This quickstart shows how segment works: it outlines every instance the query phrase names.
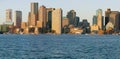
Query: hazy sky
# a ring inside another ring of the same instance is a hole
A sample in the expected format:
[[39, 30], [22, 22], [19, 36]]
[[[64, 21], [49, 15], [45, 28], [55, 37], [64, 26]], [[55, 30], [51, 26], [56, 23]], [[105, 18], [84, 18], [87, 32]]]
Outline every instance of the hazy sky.
[[[96, 13], [96, 10], [100, 8], [101, 10], [102, 8], [103, 12], [108, 8], [111, 8], [112, 10], [119, 11], [120, 9], [120, 0], [0, 0], [0, 23], [4, 22], [5, 20], [5, 10], [8, 9], [12, 9], [14, 13], [15, 10], [21, 10], [23, 14], [23, 21], [27, 21], [28, 15], [29, 10], [30, 12], [30, 3], [33, 2], [38, 2], [39, 4], [39, 6], [44, 5], [47, 7], [60, 8], [64, 9], [63, 10], [63, 15], [66, 16], [67, 12], [71, 10], [72, 9], [73, 9], [77, 12], [77, 16], [79, 16], [81, 20], [84, 19], [88, 19], [89, 22], [93, 21], [92, 20], [93, 15], [97, 14]], [[104, 13], [103, 14], [104, 16]]]

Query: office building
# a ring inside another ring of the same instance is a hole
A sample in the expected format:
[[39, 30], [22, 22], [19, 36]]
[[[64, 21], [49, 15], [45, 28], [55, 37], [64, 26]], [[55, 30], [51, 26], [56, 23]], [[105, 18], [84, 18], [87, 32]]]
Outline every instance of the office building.
[[31, 4], [31, 11], [29, 12], [28, 19], [28, 24], [31, 28], [31, 26], [36, 26], [36, 25], [38, 18], [38, 3], [34, 2], [32, 3]]
[[107, 9], [107, 11], [105, 11], [105, 23], [107, 26], [108, 27], [107, 23], [112, 23], [114, 26], [114, 31], [119, 31], [120, 29], [120, 19], [119, 21], [120, 17], [120, 12], [118, 11], [111, 11], [111, 9]]
[[52, 31], [57, 34], [61, 34], [61, 31], [62, 27], [61, 29], [62, 25], [62, 9], [60, 7], [59, 9], [55, 9], [52, 13]]
[[120, 12], [116, 11], [112, 11], [109, 17], [111, 19], [109, 21], [114, 25], [114, 29], [115, 31], [119, 31], [120, 29], [120, 21], [119, 23], [120, 19], [119, 21], [120, 17]]
[[69, 20], [69, 24], [72, 25], [74, 25], [75, 20], [76, 16], [76, 12], [74, 10], [70, 10], [67, 14], [67, 16], [66, 16]]
[[33, 2], [32, 4], [31, 2], [31, 13], [34, 14], [38, 14], [38, 3], [37, 2]]
[[93, 17], [93, 24], [91, 25], [97, 25], [97, 16], [95, 14]]
[[6, 12], [6, 22], [12, 22], [12, 9], [7, 9]]
[[15, 26], [19, 28], [21, 27], [22, 17], [22, 12], [20, 11], [15, 11], [14, 16], [14, 26]]
[[106, 26], [110, 19], [109, 18], [109, 17], [111, 13], [111, 9], [108, 8], [106, 12], [105, 10], [105, 26]]
[[98, 28], [102, 30], [103, 28], [103, 23], [104, 25], [103, 21], [102, 10], [103, 9], [99, 9], [96, 11], [97, 19], [97, 25], [100, 27]]
[[49, 30], [51, 30], [52, 24], [52, 11], [56, 9], [54, 8], [47, 8], [47, 24], [46, 28]]
[[[90, 23], [86, 20], [88, 19], [83, 19], [83, 21], [81, 23], [81, 27], [79, 28], [83, 29], [83, 33], [90, 33]], [[79, 25], [80, 25], [80, 24], [79, 23]]]
[[42, 5], [39, 9], [39, 20], [37, 21], [40, 21], [41, 28], [46, 28], [47, 20], [47, 11], [46, 7]]

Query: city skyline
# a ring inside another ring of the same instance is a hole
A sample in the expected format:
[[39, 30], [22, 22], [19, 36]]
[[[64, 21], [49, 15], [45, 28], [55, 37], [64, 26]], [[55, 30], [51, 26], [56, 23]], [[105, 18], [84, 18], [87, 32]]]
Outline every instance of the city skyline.
[[[5, 10], [8, 9], [12, 9], [14, 13], [15, 10], [21, 10], [23, 14], [23, 21], [27, 21], [28, 20], [27, 18], [29, 17], [27, 17], [29, 10], [30, 12], [30, 8], [29, 6], [31, 2], [38, 2], [39, 4], [39, 6], [44, 5], [48, 8], [50, 7], [61, 8], [63, 9], [63, 16], [66, 16], [67, 12], [73, 9], [74, 10], [76, 11], [77, 16], [78, 16], [80, 17], [80, 21], [82, 21], [82, 19], [88, 19], [88, 20], [92, 25], [92, 16], [96, 14], [95, 11], [100, 8], [100, 9], [104, 10], [103, 11], [103, 17], [105, 13], [104, 12], [105, 12], [107, 8], [111, 8], [113, 10], [119, 11], [120, 9], [117, 4], [118, 3], [120, 2], [120, 1], [109, 1], [109, 4], [108, 1], [100, 0], [102, 1], [95, 1], [97, 0], [93, 1], [89, 1], [85, 0], [86, 1], [76, 0], [70, 0], [71, 3], [66, 3], [69, 1], [63, 1], [57, 0], [57, 1], [43, 0], [45, 1], [41, 0], [42, 1], [37, 0], [33, 0], [19, 1], [13, 1], [5, 0], [1, 0], [0, 5], [1, 6], [0, 11], [0, 22], [1, 20], [0, 24], [1, 23], [5, 22]], [[14, 4], [12, 3], [15, 2]]]

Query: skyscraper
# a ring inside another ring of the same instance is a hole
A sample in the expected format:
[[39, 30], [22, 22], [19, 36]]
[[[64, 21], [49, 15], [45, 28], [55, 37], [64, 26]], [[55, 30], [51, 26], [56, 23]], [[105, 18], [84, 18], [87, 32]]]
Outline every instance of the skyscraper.
[[34, 2], [35, 3], [31, 3], [31, 12], [29, 12], [28, 21], [28, 25], [31, 26], [36, 26], [36, 25], [38, 18], [38, 3]]
[[41, 6], [39, 9], [39, 19], [41, 26], [41, 28], [46, 28], [47, 20], [47, 10], [45, 6]]
[[120, 27], [119, 26], [120, 24], [119, 23], [120, 19], [119, 21], [120, 17], [120, 12], [118, 11], [112, 11], [109, 17], [110, 20], [108, 21], [110, 22], [114, 25], [114, 29], [115, 31], [119, 31]]
[[12, 9], [7, 9], [6, 12], [6, 22], [11, 22], [12, 20]]
[[15, 11], [14, 16], [14, 26], [15, 26], [19, 28], [21, 27], [22, 17], [22, 12], [20, 11]]
[[47, 8], [47, 26], [46, 26], [48, 30], [51, 30], [52, 24], [52, 11], [56, 9], [54, 8]]
[[102, 13], [102, 9], [98, 9], [96, 12], [97, 18], [97, 24], [99, 27], [99, 29], [103, 29], [103, 18]]
[[32, 4], [31, 2], [31, 13], [34, 14], [38, 14], [38, 3], [37, 2], [33, 2]]
[[106, 26], [110, 19], [109, 18], [111, 11], [112, 10], [108, 8], [106, 12], [105, 10], [105, 26]]
[[91, 25], [97, 25], [97, 16], [95, 14], [93, 17], [93, 24]]
[[107, 9], [107, 11], [105, 11], [105, 23], [107, 26], [107, 23], [112, 23], [114, 27], [114, 31], [119, 31], [120, 29], [120, 12], [118, 11], [111, 11], [111, 9]]
[[69, 19], [69, 23], [70, 25], [74, 25], [75, 20], [76, 16], [76, 12], [74, 10], [70, 10], [67, 14], [67, 18]]
[[61, 34], [61, 31], [62, 27], [61, 29], [62, 25], [62, 9], [60, 7], [59, 9], [55, 9], [52, 13], [52, 31], [53, 31], [57, 34]]

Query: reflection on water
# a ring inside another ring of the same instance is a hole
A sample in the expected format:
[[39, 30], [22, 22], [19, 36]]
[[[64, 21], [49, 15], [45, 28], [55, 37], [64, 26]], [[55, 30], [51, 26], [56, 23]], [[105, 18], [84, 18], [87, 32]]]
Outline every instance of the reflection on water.
[[0, 59], [120, 59], [120, 36], [110, 35], [104, 35], [100, 36], [96, 35], [68, 35], [70, 34], [64, 35], [66, 34], [61, 35], [57, 35], [43, 34], [45, 35], [39, 34], [41, 35], [0, 35]]

